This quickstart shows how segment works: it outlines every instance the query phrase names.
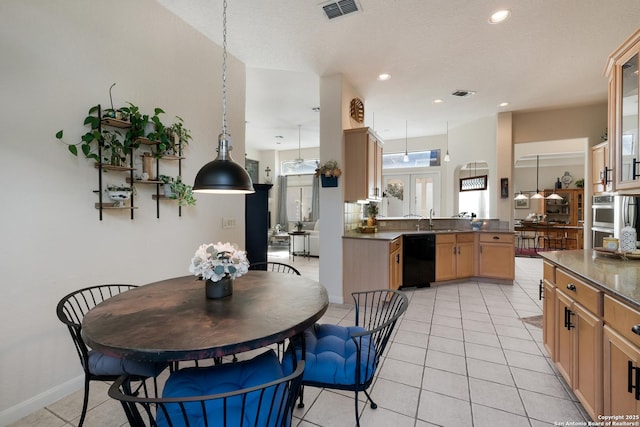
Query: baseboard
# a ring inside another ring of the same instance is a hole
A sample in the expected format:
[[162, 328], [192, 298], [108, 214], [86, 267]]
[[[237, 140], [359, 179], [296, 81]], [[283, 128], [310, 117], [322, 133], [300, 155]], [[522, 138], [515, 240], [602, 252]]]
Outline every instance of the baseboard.
[[72, 393], [82, 389], [84, 382], [84, 375], [79, 376], [19, 403], [0, 412], [0, 426], [8, 425], [17, 421], [24, 417], [33, 413], [63, 398]]

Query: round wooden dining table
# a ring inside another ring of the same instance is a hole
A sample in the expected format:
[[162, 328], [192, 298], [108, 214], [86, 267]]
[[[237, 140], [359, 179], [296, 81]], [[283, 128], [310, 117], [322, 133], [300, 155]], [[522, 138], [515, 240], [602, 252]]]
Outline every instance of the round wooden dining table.
[[325, 312], [328, 306], [327, 290], [318, 282], [296, 275], [262, 271], [250, 271], [245, 275], [235, 279], [231, 296], [219, 299], [207, 299], [205, 295], [205, 282], [193, 276], [178, 277], [145, 285], [114, 296], [97, 305], [85, 315], [82, 324], [82, 335], [87, 345], [94, 349], [110, 356], [150, 362], [195, 360], [220, 357], [267, 346], [298, 334], [315, 323]]

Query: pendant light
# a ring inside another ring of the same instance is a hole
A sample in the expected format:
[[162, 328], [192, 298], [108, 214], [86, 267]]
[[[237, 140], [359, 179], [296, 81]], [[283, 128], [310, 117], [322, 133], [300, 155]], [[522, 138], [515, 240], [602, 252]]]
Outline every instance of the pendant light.
[[409, 158], [407, 148], [408, 130], [408, 125], [406, 120], [405, 123], [405, 153], [403, 157], [403, 162], [405, 163], [409, 162]]
[[222, 66], [223, 70], [222, 75], [222, 130], [218, 137], [218, 142], [217, 155], [216, 159], [204, 165], [199, 171], [196, 176], [193, 188], [194, 192], [218, 194], [249, 194], [255, 192], [252, 181], [247, 171], [240, 165], [232, 160], [229, 152], [232, 150], [231, 143], [231, 138], [227, 131], [226, 108], [226, 101], [227, 89], [226, 82], [227, 66], [226, 62], [227, 58], [227, 26], [226, 17], [227, 1], [223, 0], [223, 62]]
[[448, 149], [448, 120], [446, 123], [446, 153], [444, 157], [444, 162], [448, 162], [450, 161], [450, 157]]
[[528, 200], [528, 197], [520, 191], [520, 193], [513, 199], [516, 200]]
[[295, 159], [296, 167], [300, 167], [304, 163], [304, 159], [301, 156], [301, 125], [298, 125], [299, 133], [299, 152], [298, 157], [299, 158]]
[[539, 181], [538, 183], [539, 177], [539, 157], [537, 154], [536, 159], [536, 194], [532, 196], [531, 195], [531, 199], [543, 199], [544, 197], [539, 191], [539, 185], [538, 187]]

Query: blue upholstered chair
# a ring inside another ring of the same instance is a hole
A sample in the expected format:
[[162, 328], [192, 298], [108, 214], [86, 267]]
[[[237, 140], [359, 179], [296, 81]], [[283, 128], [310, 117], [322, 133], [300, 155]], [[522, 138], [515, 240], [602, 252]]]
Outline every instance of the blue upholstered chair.
[[188, 426], [261, 427], [290, 427], [292, 418], [292, 410], [300, 384], [304, 367], [304, 361], [300, 361], [291, 375], [285, 375], [279, 360], [273, 350], [269, 350], [249, 360], [204, 367], [192, 367], [173, 372], [166, 383], [161, 397], [145, 396], [129, 392], [128, 376], [122, 376], [109, 388], [109, 396], [121, 402], [131, 426], [167, 426], [184, 427]]
[[114, 381], [124, 374], [130, 374], [133, 379], [140, 380], [150, 377], [154, 378], [169, 365], [161, 363], [145, 363], [111, 357], [88, 348], [81, 335], [81, 325], [84, 315], [97, 304], [115, 295], [137, 287], [133, 285], [115, 284], [89, 287], [75, 291], [67, 295], [60, 300], [56, 310], [59, 320], [67, 326], [77, 351], [85, 376], [83, 405], [78, 427], [82, 426], [86, 416], [90, 385], [90, 381], [94, 380], [103, 381]]
[[[394, 329], [396, 322], [408, 307], [408, 299], [403, 292], [392, 290], [376, 290], [378, 291], [356, 292], [352, 294], [355, 304], [355, 325], [347, 327], [328, 324], [316, 324], [304, 332], [304, 339], [294, 339], [284, 358], [285, 373], [292, 370], [296, 360], [305, 359], [305, 367], [302, 384], [317, 387], [354, 391], [356, 422], [359, 427], [358, 394], [361, 391], [365, 393], [372, 409], [378, 408], [367, 391], [372, 383], [382, 355]], [[303, 407], [303, 390], [301, 390], [299, 407]]]

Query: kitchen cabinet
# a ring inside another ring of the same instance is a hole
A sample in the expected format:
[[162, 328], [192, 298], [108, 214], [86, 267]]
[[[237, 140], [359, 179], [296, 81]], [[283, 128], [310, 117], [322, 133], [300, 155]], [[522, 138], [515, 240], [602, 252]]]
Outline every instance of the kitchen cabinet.
[[604, 386], [604, 414], [640, 414], [640, 312], [615, 299], [605, 295], [604, 300], [604, 333], [603, 342]]
[[609, 141], [605, 141], [596, 145], [591, 148], [592, 166], [591, 180], [593, 195], [612, 191], [612, 170], [610, 166], [609, 153]]
[[546, 313], [543, 317], [543, 344], [552, 360], [556, 361], [555, 344], [555, 287], [555, 267], [544, 260], [543, 265], [543, 279], [541, 296], [543, 300], [543, 313]]
[[402, 276], [402, 236], [392, 240], [364, 239], [343, 239], [343, 299], [346, 303], [352, 300], [351, 293], [358, 291], [365, 291], [379, 289], [396, 289], [401, 286]]
[[436, 281], [442, 281], [470, 277], [474, 276], [475, 242], [475, 235], [472, 233], [454, 233], [450, 234], [438, 234], [436, 237]]
[[606, 74], [609, 80], [608, 115], [608, 136], [615, 161], [614, 174], [614, 191], [621, 191], [636, 190], [640, 189], [640, 150], [638, 142], [640, 123], [640, 114], [637, 103], [640, 85], [639, 65], [640, 45], [640, 28], [610, 55], [606, 69]]
[[595, 420], [602, 412], [602, 333], [603, 329], [602, 312], [602, 292], [568, 273], [559, 269], [556, 273], [555, 306], [553, 311], [555, 326], [555, 360], [558, 370], [572, 389], [590, 416]]
[[395, 239], [389, 243], [389, 289], [399, 289], [402, 285], [402, 255], [403, 257], [402, 248], [402, 237], [400, 237]]
[[478, 276], [485, 277], [503, 279], [514, 280], [515, 276], [515, 260], [514, 233], [494, 233], [484, 232], [479, 234]]
[[382, 147], [383, 143], [368, 126], [361, 128], [349, 129], [344, 131], [344, 154], [345, 158], [344, 179], [344, 200], [348, 202], [371, 199], [379, 200], [382, 196]]

